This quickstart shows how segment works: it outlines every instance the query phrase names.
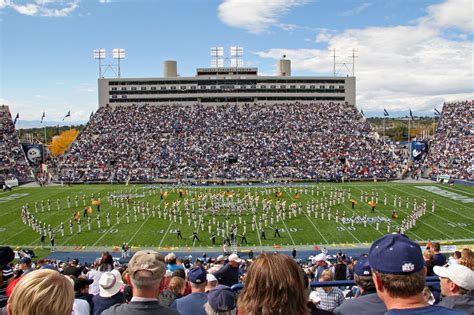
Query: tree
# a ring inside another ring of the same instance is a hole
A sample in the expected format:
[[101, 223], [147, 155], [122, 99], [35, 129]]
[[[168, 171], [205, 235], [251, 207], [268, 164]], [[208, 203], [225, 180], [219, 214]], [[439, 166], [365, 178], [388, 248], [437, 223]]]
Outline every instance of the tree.
[[67, 149], [70, 145], [76, 138], [79, 133], [80, 132], [75, 129], [72, 129], [64, 131], [58, 136], [54, 136], [49, 146], [49, 149], [51, 153], [51, 155], [55, 157], [63, 154]]

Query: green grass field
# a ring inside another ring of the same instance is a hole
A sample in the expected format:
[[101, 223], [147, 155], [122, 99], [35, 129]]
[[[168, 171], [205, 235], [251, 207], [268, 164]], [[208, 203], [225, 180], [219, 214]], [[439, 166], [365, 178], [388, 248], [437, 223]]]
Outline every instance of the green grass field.
[[[267, 240], [261, 239], [257, 231], [253, 232], [251, 226], [252, 214], [245, 211], [242, 217], [246, 221], [248, 246], [298, 246], [333, 245], [356, 246], [369, 243], [387, 232], [387, 223], [381, 222], [378, 230], [373, 222], [364, 227], [364, 223], [341, 223], [343, 211], [348, 219], [353, 215], [391, 219], [392, 210], [396, 210], [400, 217], [391, 223], [391, 232], [395, 231], [403, 218], [413, 210], [414, 198], [419, 203], [426, 198], [427, 206], [426, 214], [418, 220], [417, 225], [405, 233], [414, 240], [446, 240], [469, 241], [474, 240], [474, 187], [440, 185], [433, 183], [426, 184], [386, 183], [346, 183], [342, 184], [324, 184], [300, 186], [272, 186], [194, 187], [184, 188], [185, 196], [180, 198], [177, 188], [162, 186], [149, 187], [144, 185], [76, 185], [68, 187], [18, 188], [11, 192], [0, 193], [0, 241], [3, 245], [36, 246], [40, 245], [40, 235], [21, 220], [21, 208], [28, 202], [30, 211], [37, 219], [58, 229], [60, 223], [64, 222], [65, 234], [62, 238], [60, 231], [56, 231], [56, 246], [94, 247], [119, 246], [125, 241], [135, 247], [183, 248], [205, 248], [211, 246], [208, 221], [225, 222], [225, 214], [206, 212], [204, 216], [204, 231], [199, 227], [199, 241], [192, 242], [193, 222], [188, 227], [188, 216], [185, 210], [185, 201], [208, 195], [205, 205], [210, 206], [210, 195], [214, 196], [217, 203], [240, 203], [247, 208], [250, 201], [257, 206], [257, 217], [262, 214], [262, 200], [272, 200], [270, 214], [275, 210], [276, 192], [281, 191], [280, 203], [286, 199], [286, 210], [294, 202], [302, 207], [302, 211], [290, 219], [287, 214], [285, 221], [274, 222], [271, 228], [269, 218], [265, 229]], [[179, 207], [183, 217], [182, 222], [159, 218], [157, 209], [155, 217], [150, 213], [139, 213], [135, 223], [131, 204], [128, 225], [125, 216], [126, 210], [112, 205], [107, 199], [107, 191], [117, 195], [130, 193], [139, 195], [130, 202], [142, 202], [162, 211], [167, 202], [169, 209], [175, 200], [181, 200]], [[86, 218], [81, 217], [82, 232], [80, 234], [75, 223], [73, 235], [69, 231], [69, 221], [75, 211], [83, 212], [82, 194], [86, 195], [86, 206], [92, 205], [91, 193], [96, 197], [101, 192], [101, 229], [97, 227], [96, 206], [92, 214], [92, 230], [88, 230]], [[318, 205], [325, 199], [331, 210], [331, 220], [321, 217], [321, 210], [316, 219], [313, 211], [307, 214], [307, 205]], [[365, 200], [361, 201], [361, 191], [367, 192], [370, 201], [372, 193], [378, 193], [378, 202], [375, 213], [371, 213], [371, 208]], [[338, 189], [344, 191], [339, 203], [330, 207], [329, 202], [331, 191]], [[230, 214], [229, 220], [241, 226], [238, 214]], [[393, 206], [394, 195], [401, 196], [402, 206]], [[183, 240], [176, 240], [176, 228], [181, 228]], [[281, 237], [274, 238], [274, 226], [280, 229]], [[222, 243], [222, 236], [216, 238], [216, 250]], [[357, 200], [355, 210], [351, 210], [351, 199]], [[110, 212], [110, 227], [106, 222], [106, 212]], [[159, 193], [168, 191], [168, 196], [162, 200]], [[80, 203], [76, 209], [74, 200], [77, 193]], [[47, 210], [47, 199], [51, 199], [51, 211]], [[224, 196], [225, 191], [233, 192], [232, 198]], [[431, 212], [433, 199], [436, 204], [435, 213]], [[71, 197], [70, 208], [67, 208], [67, 196]], [[339, 213], [339, 224], [335, 220], [336, 209]], [[116, 222], [116, 212], [120, 213], [120, 223]], [[57, 199], [61, 200], [61, 208], [57, 210]], [[44, 212], [41, 212], [41, 199], [44, 203]], [[387, 193], [387, 205], [382, 201]], [[212, 224], [211, 229], [216, 233], [216, 227]], [[405, 203], [408, 197], [409, 203], [408, 210]], [[38, 212], [34, 211], [36, 201]], [[255, 193], [259, 198], [255, 202]], [[295, 200], [295, 194], [301, 195]], [[243, 232], [240, 226], [238, 234]]]

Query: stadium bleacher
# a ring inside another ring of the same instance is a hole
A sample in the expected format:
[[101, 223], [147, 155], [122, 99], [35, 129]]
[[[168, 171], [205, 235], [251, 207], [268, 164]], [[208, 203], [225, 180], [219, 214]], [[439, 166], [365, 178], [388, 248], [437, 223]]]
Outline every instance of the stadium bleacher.
[[473, 149], [474, 145], [474, 129], [473, 125], [474, 117], [474, 101], [450, 102], [444, 104], [437, 130], [425, 164], [426, 169], [431, 169], [431, 175], [448, 175], [453, 178], [469, 180], [474, 180], [474, 153]]
[[391, 178], [396, 176], [398, 157], [376, 135], [354, 106], [337, 103], [321, 103], [305, 104], [296, 102], [283, 104], [207, 105], [197, 104], [193, 105], [125, 106], [100, 108], [69, 150], [58, 168], [59, 179], [70, 182], [91, 181], [151, 181], [161, 179], [191, 178], [198, 179], [258, 179], [277, 178], [320, 179], [361, 178]]
[[15, 130], [15, 127], [8, 106], [1, 105], [0, 108], [0, 179], [0, 185], [4, 184], [5, 180], [18, 179], [19, 182], [26, 182], [32, 180], [32, 173], [22, 149], [20, 146], [18, 136]]

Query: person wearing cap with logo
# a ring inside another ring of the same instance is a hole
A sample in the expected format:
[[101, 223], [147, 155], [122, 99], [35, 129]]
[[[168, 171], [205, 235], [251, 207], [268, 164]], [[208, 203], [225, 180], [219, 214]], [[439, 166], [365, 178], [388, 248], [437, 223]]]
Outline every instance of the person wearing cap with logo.
[[373, 243], [369, 251], [369, 261], [372, 271], [372, 275], [378, 296], [385, 304], [388, 310], [385, 314], [389, 315], [402, 314], [425, 314], [436, 315], [440, 314], [447, 315], [463, 314], [463, 313], [443, 307], [435, 305], [429, 305], [423, 295], [423, 291], [425, 287], [426, 268], [424, 262], [420, 246], [402, 234], [389, 234], [380, 238]]
[[347, 300], [341, 305], [334, 310], [334, 314], [340, 315], [347, 314], [363, 314], [374, 315], [379, 314], [381, 315], [385, 313], [387, 309], [383, 301], [378, 296], [376, 292], [374, 283], [372, 278], [372, 274], [369, 262], [368, 255], [364, 253], [357, 261], [354, 267], [354, 274], [355, 272], [354, 280], [361, 294], [359, 297]]
[[225, 285], [229, 287], [233, 285], [238, 283], [239, 279], [239, 266], [242, 260], [235, 254], [231, 254], [228, 258], [228, 263], [224, 265], [221, 269], [214, 273], [214, 275], [218, 280], [219, 284]]
[[121, 290], [123, 286], [121, 275], [119, 271], [114, 269], [114, 270], [102, 274], [99, 280], [99, 294], [93, 297], [94, 309], [93, 315], [100, 315], [103, 311], [116, 304], [120, 304], [124, 302], [124, 296]]
[[207, 315], [232, 315], [236, 314], [236, 306], [235, 295], [229, 287], [223, 285], [219, 285], [208, 293], [208, 302], [204, 306]]
[[459, 264], [454, 264], [447, 267], [434, 266], [434, 273], [440, 277], [441, 293], [443, 297], [441, 302], [437, 305], [460, 311], [466, 312], [469, 314], [474, 314], [474, 271], [467, 267]]
[[178, 312], [167, 307], [160, 305], [157, 298], [160, 292], [160, 287], [161, 281], [166, 272], [166, 268], [163, 256], [158, 252], [151, 250], [143, 250], [135, 253], [128, 265], [128, 274], [126, 277], [127, 281], [132, 285], [133, 296], [129, 304], [117, 304], [109, 308], [102, 313], [104, 315], [139, 315], [154, 314], [179, 315]]
[[189, 270], [188, 275], [188, 281], [191, 282], [192, 293], [181, 298], [177, 299], [171, 304], [171, 308], [176, 310], [182, 315], [206, 315], [204, 308], [204, 304], [208, 301], [207, 294], [206, 295], [205, 290], [207, 283], [207, 273], [205, 269], [200, 266], [199, 267], [195, 267]]

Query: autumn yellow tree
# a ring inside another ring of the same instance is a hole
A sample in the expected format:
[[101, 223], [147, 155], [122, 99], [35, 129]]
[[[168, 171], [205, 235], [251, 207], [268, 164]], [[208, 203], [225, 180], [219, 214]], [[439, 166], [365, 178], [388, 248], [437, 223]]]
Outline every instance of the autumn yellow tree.
[[49, 146], [49, 149], [51, 153], [54, 157], [61, 155], [65, 152], [70, 145], [76, 138], [79, 133], [76, 129], [71, 129], [69, 130], [63, 131], [60, 135], [53, 137], [53, 138]]

